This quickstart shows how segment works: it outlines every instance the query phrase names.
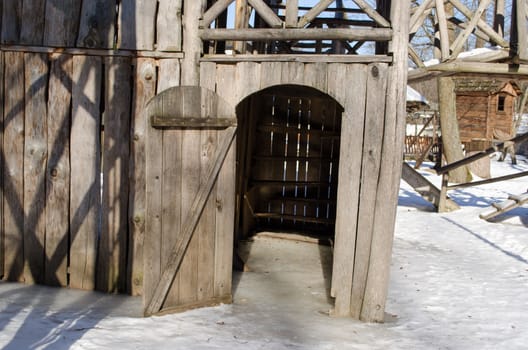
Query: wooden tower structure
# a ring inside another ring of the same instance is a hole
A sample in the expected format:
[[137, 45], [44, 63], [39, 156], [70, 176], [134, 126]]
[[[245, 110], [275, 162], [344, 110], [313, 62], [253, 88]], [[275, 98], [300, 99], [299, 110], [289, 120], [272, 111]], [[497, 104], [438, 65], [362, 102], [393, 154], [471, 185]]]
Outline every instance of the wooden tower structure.
[[[439, 1], [430, 1], [409, 13], [410, 1], [258, 0], [71, 0], [5, 0], [0, 3], [0, 105], [1, 127], [0, 275], [4, 280], [143, 295], [146, 314], [213, 304], [231, 300], [231, 265], [235, 233], [244, 236], [260, 225], [293, 225], [295, 229], [331, 227], [335, 235], [332, 294], [335, 298], [334, 314], [378, 322], [384, 319], [404, 133], [409, 24]], [[526, 29], [518, 30], [519, 59], [526, 59]]]

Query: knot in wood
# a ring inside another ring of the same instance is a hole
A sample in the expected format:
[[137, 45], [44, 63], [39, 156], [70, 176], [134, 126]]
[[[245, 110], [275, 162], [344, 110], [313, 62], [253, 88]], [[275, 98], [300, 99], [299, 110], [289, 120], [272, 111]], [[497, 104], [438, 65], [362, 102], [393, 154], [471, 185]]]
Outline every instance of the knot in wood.
[[53, 177], [57, 177], [58, 175], [58, 170], [56, 169], [52, 169], [51, 172], [51, 176]]
[[373, 66], [371, 69], [371, 73], [373, 77], [377, 78], [379, 75], [379, 70], [377, 66]]

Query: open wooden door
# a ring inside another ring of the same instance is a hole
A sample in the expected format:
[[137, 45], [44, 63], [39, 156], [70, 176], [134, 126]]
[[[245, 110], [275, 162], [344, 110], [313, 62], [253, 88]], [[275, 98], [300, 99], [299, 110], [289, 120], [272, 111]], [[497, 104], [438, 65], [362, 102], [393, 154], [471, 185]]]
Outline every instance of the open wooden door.
[[171, 87], [150, 100], [146, 110], [149, 125], [147, 129], [147, 204], [146, 233], [144, 251], [144, 314], [149, 315], [161, 312], [179, 311], [231, 301], [232, 261], [235, 200], [235, 151], [236, 111], [214, 92], [197, 86]]

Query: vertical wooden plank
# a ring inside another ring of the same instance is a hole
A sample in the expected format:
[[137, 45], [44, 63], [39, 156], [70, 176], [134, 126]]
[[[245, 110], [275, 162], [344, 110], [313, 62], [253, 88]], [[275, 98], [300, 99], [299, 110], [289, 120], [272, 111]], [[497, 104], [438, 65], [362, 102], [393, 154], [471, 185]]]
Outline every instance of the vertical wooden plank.
[[368, 271], [374, 223], [373, 213], [376, 205], [376, 197], [381, 161], [381, 147], [383, 140], [383, 135], [385, 108], [384, 100], [387, 82], [387, 65], [373, 64], [368, 66], [366, 88], [366, 100], [365, 123], [368, 127], [364, 133], [363, 149], [361, 153], [362, 161], [360, 187], [360, 203], [357, 228], [357, 233], [354, 264], [353, 284], [351, 302], [352, 317], [358, 319], [361, 311]]
[[116, 0], [92, 0], [90, 1], [83, 1], [81, 11], [78, 37], [77, 38], [77, 47], [94, 48], [113, 48], [114, 46], [115, 23], [116, 11]]
[[181, 51], [182, 45], [182, 6], [183, 0], [158, 0], [159, 6], [157, 21], [157, 49], [161, 51]]
[[101, 194], [100, 189], [100, 126], [101, 122], [100, 111], [100, 96], [102, 76], [102, 63], [100, 57], [80, 56], [74, 56], [73, 67], [74, 65], [72, 93], [72, 122], [70, 138], [71, 165], [70, 206], [70, 275], [70, 287], [91, 290], [95, 287], [96, 241], [100, 223]]
[[2, 5], [2, 23], [1, 42], [4, 44], [18, 44], [20, 36], [20, 31], [22, 15], [22, 6], [23, 2], [19, 0], [3, 0]]
[[46, 240], [45, 247], [47, 264], [45, 268], [45, 281], [47, 285], [67, 286], [67, 265], [68, 259], [69, 225], [68, 215], [70, 198], [69, 194], [70, 186], [70, 153], [69, 142], [73, 64], [73, 56], [65, 55], [59, 55], [52, 58], [50, 72], [48, 108], [48, 161], [46, 175]]
[[[3, 124], [4, 116], [4, 53], [0, 50], [0, 119], [1, 123], [0, 130], [0, 197], [0, 281], [4, 275], [4, 267], [5, 245], [5, 238], [3, 222], [4, 210], [3, 211], [4, 197], [3, 166], [5, 157], [4, 154], [4, 148], [3, 144], [4, 134], [4, 122]], [[0, 4], [0, 14], [2, 10], [2, 6]], [[1, 21], [0, 23], [0, 29], [1, 27]]]
[[159, 59], [159, 65], [158, 86], [157, 88], [159, 93], [171, 87], [180, 85], [180, 61], [177, 59]]
[[24, 53], [25, 91], [24, 178], [24, 278], [26, 283], [44, 283], [45, 249], [45, 225], [46, 179], [45, 175], [47, 155], [47, 106], [46, 102], [48, 75], [48, 65], [47, 56], [43, 54]]
[[281, 67], [282, 63], [278, 62], [261, 62], [261, 77], [260, 88], [263, 89], [276, 85], [280, 85], [282, 78], [282, 71]]
[[294, 28], [297, 27], [298, 17], [298, 0], [289, 0], [286, 2], [285, 21], [286, 27]]
[[390, 68], [386, 102], [385, 123], [382, 150], [382, 163], [380, 171], [378, 190], [376, 194], [376, 203], [371, 255], [367, 282], [361, 315], [361, 320], [382, 322], [384, 318], [385, 305], [387, 297], [394, 231], [399, 186], [401, 174], [403, 147], [403, 139], [405, 134], [407, 69], [407, 53], [409, 17], [406, 12], [409, 6], [409, 0], [404, 1], [393, 1], [391, 8], [391, 19], [394, 31], [392, 47], [394, 61]]
[[517, 34], [517, 43], [518, 47], [517, 49], [518, 55], [520, 60], [528, 60], [528, 5], [525, 0], [516, 0], [516, 12]]
[[296, 84], [303, 85], [304, 67], [304, 63], [298, 62], [287, 62], [281, 64], [282, 70], [282, 84]]
[[[214, 264], [214, 297], [223, 299], [227, 302], [231, 301], [232, 278], [233, 240], [234, 230], [235, 194], [236, 162], [235, 141], [227, 155], [217, 180], [217, 189], [216, 196], [218, 204], [216, 211], [215, 261]], [[238, 99], [235, 84], [229, 84], [235, 74], [235, 67], [228, 65], [219, 65], [217, 69], [216, 86], [222, 88], [217, 92], [224, 96], [224, 99], [233, 106], [236, 106]]]
[[4, 212], [4, 244], [5, 248], [4, 265], [4, 278], [10, 281], [23, 281], [24, 252], [23, 248], [24, 213], [23, 201], [24, 191], [23, 157], [24, 149], [24, 54], [17, 52], [5, 52], [5, 78], [3, 82], [5, 91], [3, 127], [4, 131], [4, 139], [2, 159], [4, 200], [3, 204]]
[[20, 42], [22, 44], [38, 46], [42, 45], [43, 39], [45, 14], [46, 0], [23, 0]]
[[[341, 127], [341, 139], [339, 159], [337, 203], [335, 233], [335, 244], [332, 279], [332, 295], [336, 298], [334, 316], [350, 316], [350, 309], [355, 253], [356, 249], [355, 244], [356, 240], [361, 169], [361, 155], [363, 147], [363, 135], [365, 124], [365, 110], [367, 69], [366, 65], [356, 64], [348, 66], [337, 64], [329, 64], [328, 69], [328, 94], [336, 99], [344, 108]], [[348, 77], [353, 77], [353, 83], [354, 91], [348, 91], [351, 81]]]
[[203, 48], [202, 41], [197, 34], [199, 26], [199, 19], [201, 18], [206, 6], [206, 0], [184, 0], [183, 33], [183, 51], [185, 52], [185, 56], [182, 61], [182, 85], [199, 85], [199, 61]]
[[148, 102], [155, 94], [157, 75], [154, 59], [145, 58], [138, 58], [135, 68], [134, 94], [132, 111], [131, 146], [130, 171], [129, 218], [130, 231], [129, 242], [129, 260], [128, 265], [129, 271], [127, 274], [131, 277], [128, 289], [133, 296], [143, 294], [143, 264], [144, 256], [143, 247], [145, 239], [145, 229], [146, 191], [145, 187], [146, 179], [146, 132], [147, 124], [145, 114], [145, 108]]
[[[198, 265], [197, 298], [200, 301], [206, 301], [212, 299], [214, 295], [214, 288], [216, 221], [217, 198], [213, 195], [217, 192], [218, 185], [214, 186], [211, 195], [205, 206], [197, 230], [195, 234], [198, 234]], [[214, 161], [213, 157], [218, 146], [217, 133], [220, 133], [213, 129], [209, 130], [205, 129], [201, 131], [201, 168], [203, 169], [201, 182], [206, 183], [207, 170]], [[215, 87], [216, 71], [216, 64], [212, 62], [202, 62], [200, 69], [200, 86], [201, 86], [214, 92]], [[201, 110], [200, 115], [205, 118], [214, 118], [218, 117], [218, 102], [216, 98], [209, 98], [216, 95], [203, 94], [201, 98]]]
[[316, 63], [305, 64], [304, 67], [305, 71], [303, 77], [304, 75], [304, 85], [310, 86], [319, 90], [326, 93], [327, 85], [327, 63], [320, 62]]
[[118, 40], [118, 46], [120, 49], [139, 50], [153, 50], [154, 46], [156, 29], [155, 26], [156, 18], [157, 0], [121, 0], [119, 7]]
[[143, 305], [147, 305], [152, 299], [156, 286], [160, 280], [161, 268], [161, 253], [162, 221], [162, 206], [163, 190], [162, 186], [163, 146], [163, 132], [159, 129], [153, 129], [148, 121], [149, 114], [147, 106], [144, 117], [147, 121], [146, 130], [146, 207], [144, 251], [143, 296]]
[[131, 63], [129, 58], [117, 57], [110, 57], [105, 59], [105, 106], [104, 123], [105, 127], [103, 155], [103, 166], [102, 231], [99, 238], [97, 276], [96, 288], [101, 291], [110, 292], [126, 292], [127, 270], [128, 203], [128, 195], [129, 145], [131, 93]]
[[[185, 129], [181, 131], [182, 142], [181, 140], [182, 153], [181, 157], [182, 161], [181, 174], [181, 212], [182, 222], [186, 221], [188, 216], [192, 214], [190, 211], [192, 203], [198, 192], [202, 176], [201, 159], [201, 131], [196, 129]], [[194, 234], [190, 242], [183, 259], [178, 274], [180, 279], [179, 294], [179, 305], [191, 304], [195, 302], [197, 297], [198, 253], [198, 240], [199, 234]], [[192, 95], [190, 96], [186, 95], [183, 104], [182, 116], [200, 115], [201, 108], [200, 103], [200, 96]], [[181, 230], [177, 233], [181, 235]]]
[[235, 80], [236, 84], [233, 99], [229, 101], [232, 105], [236, 105], [242, 101], [243, 99], [256, 92], [260, 91], [261, 71], [261, 67], [259, 63], [253, 62], [239, 62], [236, 66]]
[[76, 42], [81, 4], [81, 0], [54, 0], [46, 2], [44, 36], [43, 42], [44, 46], [67, 47], [74, 47]]

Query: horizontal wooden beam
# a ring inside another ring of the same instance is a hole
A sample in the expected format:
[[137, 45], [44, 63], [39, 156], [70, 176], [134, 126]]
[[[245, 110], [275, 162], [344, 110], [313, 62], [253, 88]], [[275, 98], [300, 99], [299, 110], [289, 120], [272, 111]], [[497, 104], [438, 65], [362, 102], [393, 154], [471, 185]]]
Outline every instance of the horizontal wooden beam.
[[384, 63], [392, 63], [392, 56], [382, 55], [324, 55], [310, 54], [300, 55], [278, 54], [252, 55], [248, 54], [234, 55], [206, 55], [200, 60], [203, 62], [291, 62], [314, 63], [322, 62], [323, 63], [373, 63], [377, 62]]
[[387, 28], [358, 29], [344, 28], [313, 28], [308, 29], [202, 29], [198, 32], [202, 40], [231, 40], [242, 41], [253, 40], [257, 41], [278, 40], [337, 40], [382, 41], [388, 41], [392, 39], [392, 30]]
[[183, 58], [184, 54], [180, 52], [144, 51], [128, 50], [93, 49], [77, 48], [55, 48], [51, 47], [29, 46], [0, 45], [0, 51], [35, 53], [58, 54], [63, 54], [88, 56], [129, 57], [133, 58], [137, 57], [146, 58]]
[[471, 73], [492, 74], [517, 75], [528, 76], [528, 65], [519, 65], [503, 63], [488, 63], [459, 61], [457, 62], [443, 63], [426, 68], [430, 71], [444, 71], [458, 73]]
[[451, 185], [447, 186], [447, 189], [450, 190], [461, 188], [472, 187], [487, 184], [493, 183], [500, 182], [517, 178], [522, 177], [528, 176], [528, 171], [523, 171], [525, 172], [516, 173], [502, 176], [493, 178], [465, 183]]
[[191, 117], [182, 118], [180, 117], [168, 117], [152, 116], [151, 121], [151, 126], [155, 128], [161, 128], [165, 129], [170, 128], [225, 128], [237, 125], [237, 118], [213, 118]]

